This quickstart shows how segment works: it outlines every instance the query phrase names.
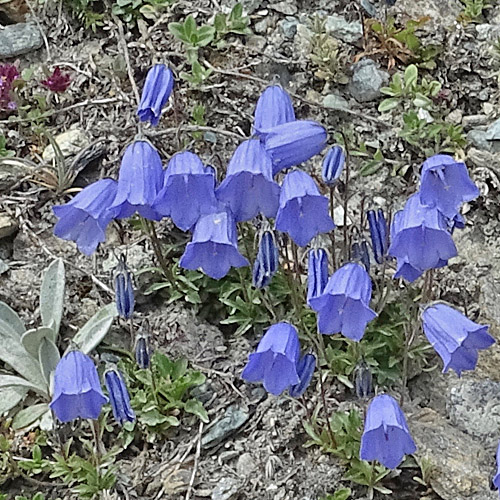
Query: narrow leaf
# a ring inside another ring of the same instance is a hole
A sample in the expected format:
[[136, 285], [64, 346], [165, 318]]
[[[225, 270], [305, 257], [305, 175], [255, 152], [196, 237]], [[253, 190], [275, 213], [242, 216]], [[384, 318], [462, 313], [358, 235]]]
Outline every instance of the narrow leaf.
[[4, 374], [0, 374], [0, 391], [7, 388], [22, 388], [25, 392], [28, 390], [32, 390], [39, 393], [46, 394], [46, 393], [40, 386], [36, 385], [21, 377], [13, 375]]
[[29, 389], [19, 386], [11, 387], [0, 387], [0, 416], [15, 407], [24, 397]]
[[63, 311], [63, 307], [65, 284], [65, 271], [63, 262], [60, 258], [53, 261], [45, 271], [40, 293], [40, 309], [43, 326], [53, 327], [54, 337], [52, 339], [55, 343], [59, 329]]
[[24, 324], [16, 312], [5, 303], [0, 301], [0, 329], [4, 328], [4, 323], [8, 326], [11, 331], [15, 332], [19, 335], [22, 335], [26, 329]]
[[46, 338], [52, 339], [54, 334], [52, 329], [48, 327], [38, 327], [40, 328], [31, 329], [27, 331], [23, 334], [21, 338], [21, 342], [24, 347], [28, 353], [36, 359], [38, 359], [38, 356], [40, 345], [43, 339]]
[[41, 369], [42, 372], [48, 385], [50, 385], [50, 375], [55, 369], [60, 359], [60, 354], [58, 350], [56, 345], [48, 338], [43, 338], [39, 347], [39, 356], [38, 356]]
[[15, 431], [29, 426], [42, 417], [45, 413], [49, 411], [49, 406], [45, 403], [33, 405], [18, 412], [14, 418], [12, 423], [12, 427]]

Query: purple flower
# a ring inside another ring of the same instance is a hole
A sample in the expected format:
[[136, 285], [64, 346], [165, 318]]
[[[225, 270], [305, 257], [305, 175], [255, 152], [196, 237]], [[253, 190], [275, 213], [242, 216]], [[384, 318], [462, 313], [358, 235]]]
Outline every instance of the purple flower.
[[297, 374], [300, 380], [298, 384], [294, 385], [289, 388], [289, 393], [291, 397], [297, 398], [303, 395], [309, 386], [313, 376], [316, 365], [316, 357], [312, 354], [309, 353], [304, 355], [299, 361], [297, 365]]
[[212, 169], [204, 167], [203, 163], [195, 153], [187, 152], [176, 153], [170, 160], [164, 173], [163, 186], [159, 192], [153, 207], [155, 211], [164, 216], [170, 216], [175, 225], [183, 231], [190, 230], [202, 215], [216, 210], [217, 203], [214, 192], [215, 178]]
[[135, 301], [132, 275], [126, 263], [125, 255], [121, 255], [117, 265], [114, 270], [114, 282], [115, 298], [117, 309], [119, 316], [125, 319], [129, 319], [133, 316]]
[[322, 178], [325, 184], [329, 186], [333, 186], [341, 176], [344, 167], [345, 161], [345, 154], [343, 148], [337, 145], [328, 150], [328, 151], [324, 158], [322, 166]]
[[320, 247], [316, 249], [311, 249], [308, 254], [307, 298], [307, 304], [310, 305], [310, 301], [312, 298], [320, 296], [323, 292], [327, 284], [329, 278], [328, 273], [328, 257], [326, 251]]
[[368, 273], [370, 269], [370, 258], [368, 245], [365, 239], [360, 242], [354, 242], [351, 247], [351, 254], [353, 262], [359, 262], [363, 264]]
[[322, 294], [309, 300], [310, 307], [318, 313], [318, 329], [321, 334], [328, 334], [341, 333], [345, 336], [355, 341], [359, 341], [363, 336], [368, 322], [372, 321], [377, 315], [369, 306], [372, 292], [372, 282], [364, 267], [356, 263], [347, 263], [336, 271], [330, 278]]
[[315, 155], [320, 153], [326, 145], [327, 139], [327, 133], [324, 127], [317, 122], [311, 121], [298, 120], [279, 125], [267, 130], [261, 131], [260, 136], [266, 150], [273, 160], [273, 175], [285, 168], [297, 165], [310, 159]]
[[231, 267], [243, 267], [250, 264], [240, 253], [237, 244], [237, 233], [235, 221], [229, 212], [223, 211], [201, 216], [194, 227], [192, 240], [188, 243], [179, 263], [182, 268], [194, 270], [199, 268], [206, 274], [215, 279], [219, 279], [225, 276]]
[[295, 170], [286, 175], [281, 190], [279, 207], [275, 223], [276, 229], [286, 233], [300, 246], [306, 246], [317, 234], [331, 231], [336, 227], [328, 212], [328, 199], [321, 195], [313, 179], [303, 171]]
[[470, 201], [479, 196], [479, 190], [470, 178], [465, 164], [454, 160], [451, 156], [439, 154], [429, 158], [424, 162], [421, 173], [420, 199], [422, 204], [438, 209], [442, 214], [449, 218], [453, 218], [458, 212], [462, 203]]
[[255, 114], [254, 128], [258, 134], [263, 130], [271, 128], [284, 123], [295, 121], [295, 115], [292, 101], [288, 93], [279, 85], [273, 85], [266, 88], [259, 98], [256, 107]]
[[388, 251], [389, 255], [398, 258], [398, 272], [395, 277], [403, 276], [407, 278], [412, 277], [407, 273], [401, 273], [402, 261], [421, 274], [426, 270], [445, 266], [449, 258], [457, 256], [457, 251], [449, 231], [447, 220], [436, 208], [431, 208], [421, 204], [419, 195], [415, 194], [409, 198], [403, 210], [396, 213], [393, 222], [391, 230], [391, 244]]
[[130, 397], [121, 373], [116, 369], [110, 369], [105, 372], [105, 382], [108, 392], [114, 418], [121, 426], [126, 421], [131, 422], [135, 420], [135, 414], [130, 404]]
[[159, 220], [163, 217], [155, 211], [152, 206], [161, 188], [163, 171], [161, 159], [155, 148], [147, 141], [139, 140], [128, 145], [123, 156], [119, 173], [118, 186], [116, 196], [112, 206], [118, 208], [118, 218], [127, 218], [137, 212], [144, 218], [152, 220]]
[[156, 64], [148, 72], [143, 89], [140, 103], [137, 112], [140, 121], [149, 121], [152, 126], [157, 126], [161, 116], [162, 109], [169, 98], [172, 92], [174, 85], [174, 78], [171, 70], [165, 64]]
[[478, 350], [485, 349], [491, 346], [495, 341], [488, 332], [488, 325], [480, 325], [470, 320], [460, 312], [447, 305], [440, 303], [435, 303], [427, 307], [422, 314], [423, 329], [427, 338], [444, 362], [443, 372], [447, 372], [451, 368], [460, 376], [462, 371], [475, 369], [478, 359]]
[[496, 489], [500, 489], [500, 441], [497, 448], [496, 457], [496, 459], [497, 471], [492, 481], [492, 482]]
[[79, 250], [86, 255], [91, 255], [96, 249], [98, 244], [105, 241], [106, 228], [112, 218], [116, 216], [117, 210], [110, 208], [117, 191], [117, 182], [111, 179], [102, 179], [86, 187], [81, 191], [70, 201], [64, 205], [53, 206], [54, 213], [59, 219], [54, 228], [54, 233], [57, 237], [75, 242]]
[[234, 153], [229, 163], [226, 176], [216, 191], [217, 198], [228, 205], [233, 213], [237, 222], [249, 220], [261, 213], [268, 218], [275, 218], [279, 204], [280, 186], [274, 182], [272, 172], [273, 166], [272, 161], [260, 141], [250, 139], [240, 144]]
[[19, 72], [15, 65], [8, 64], [0, 64], [0, 110], [11, 110], [16, 109], [17, 105], [15, 101], [12, 98], [12, 85], [15, 80], [19, 78]]
[[135, 357], [137, 365], [142, 369], [147, 369], [150, 365], [150, 348], [148, 338], [146, 335], [139, 335], [136, 342], [135, 351]]
[[367, 410], [366, 415], [364, 429], [361, 439], [360, 458], [367, 461], [377, 460], [386, 467], [392, 469], [396, 468], [401, 462], [405, 454], [413, 454], [416, 450], [416, 446], [410, 434], [404, 414], [396, 401], [390, 395], [382, 394], [373, 398]]
[[278, 270], [279, 262], [278, 250], [276, 244], [273, 233], [268, 230], [263, 233], [259, 243], [258, 253], [254, 264], [252, 277], [253, 285], [257, 288], [263, 288], [269, 285], [273, 277]]
[[279, 395], [286, 389], [299, 383], [300, 379], [297, 372], [297, 364], [299, 360], [300, 344], [296, 329], [290, 323], [282, 322], [270, 327], [260, 341], [255, 353], [249, 355], [249, 360], [241, 375], [246, 382], [263, 382], [264, 388], [273, 395]]
[[388, 239], [387, 223], [382, 209], [378, 209], [378, 211], [370, 210], [367, 211], [367, 216], [372, 244], [373, 253], [375, 259], [378, 264], [381, 264], [386, 256], [389, 244]]
[[[423, 273], [424, 271], [413, 266], [408, 262], [406, 258], [397, 258], [397, 264], [396, 271], [394, 275], [394, 279], [402, 278], [408, 281], [408, 282], [412, 282], [419, 278]], [[447, 265], [447, 261], [440, 261], [436, 268], [443, 267]]]
[[102, 406], [108, 401], [102, 392], [98, 374], [92, 359], [80, 351], [72, 351], [61, 358], [57, 365], [54, 376], [54, 388], [52, 400], [49, 406], [61, 422], [68, 422], [77, 418], [97, 419], [101, 411]]
[[53, 71], [53, 73], [44, 80], [43, 79], [40, 83], [51, 91], [60, 93], [65, 91], [69, 86], [71, 82], [71, 76], [67, 73], [62, 73], [61, 69], [57, 66]]

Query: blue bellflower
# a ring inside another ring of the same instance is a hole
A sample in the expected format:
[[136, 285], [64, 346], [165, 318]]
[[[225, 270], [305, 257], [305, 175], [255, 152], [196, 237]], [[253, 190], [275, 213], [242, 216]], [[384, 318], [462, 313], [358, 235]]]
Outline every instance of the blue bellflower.
[[458, 311], [448, 305], [440, 303], [436, 303], [427, 307], [422, 314], [423, 329], [427, 338], [444, 362], [443, 372], [447, 372], [451, 368], [460, 376], [463, 370], [474, 370], [478, 361], [478, 351], [489, 347], [496, 341], [488, 332], [488, 326], [475, 323]]
[[403, 277], [409, 281], [416, 279], [415, 274], [421, 275], [425, 270], [442, 267], [447, 264], [448, 259], [457, 256], [457, 250], [448, 229], [447, 219], [435, 208], [431, 208], [421, 204], [418, 193], [409, 198], [403, 210], [395, 214], [391, 230], [391, 244], [388, 251], [389, 255], [398, 258], [398, 269], [394, 278]]
[[300, 350], [300, 343], [296, 329], [290, 323], [282, 322], [270, 327], [260, 341], [255, 353], [249, 354], [249, 360], [241, 375], [246, 382], [263, 382], [264, 388], [273, 395], [279, 395], [289, 387], [299, 384], [300, 380], [297, 372]]
[[447, 155], [438, 154], [427, 159], [422, 166], [421, 176], [420, 199], [423, 204], [433, 208], [437, 208], [442, 214], [449, 218], [453, 218], [459, 211], [461, 204], [472, 200], [479, 196], [479, 190], [470, 178], [465, 164], [454, 160], [451, 156]]
[[176, 153], [170, 160], [164, 173], [163, 186], [158, 195], [153, 207], [157, 212], [164, 216], [170, 216], [177, 227], [184, 231], [190, 230], [202, 214], [206, 214], [214, 211], [217, 204], [215, 197], [215, 179], [212, 168], [205, 168], [200, 158], [195, 154], [187, 152]]
[[329, 276], [328, 275], [328, 257], [326, 251], [320, 247], [316, 249], [311, 249], [308, 253], [307, 298], [307, 304], [309, 305], [312, 298], [320, 296], [323, 292], [327, 284]]
[[107, 224], [117, 215], [117, 210], [110, 207], [116, 195], [117, 183], [111, 179], [103, 179], [87, 186], [65, 205], [53, 206], [54, 213], [59, 219], [54, 228], [54, 233], [57, 237], [75, 242], [79, 250], [86, 255], [91, 255], [100, 243], [105, 241]]
[[149, 347], [148, 337], [144, 335], [140, 335], [137, 339], [135, 349], [135, 357], [137, 365], [142, 369], [147, 369], [150, 365], [150, 345]]
[[295, 170], [286, 175], [282, 185], [279, 206], [275, 224], [277, 230], [287, 233], [298, 246], [306, 246], [317, 234], [329, 232], [334, 229], [335, 225], [328, 212], [328, 199], [321, 195], [313, 179], [306, 172]]
[[126, 259], [124, 255], [121, 255], [114, 271], [114, 282], [115, 298], [117, 309], [119, 316], [125, 319], [129, 319], [133, 316], [135, 301], [132, 275], [126, 263]]
[[361, 439], [360, 458], [367, 461], [377, 460], [387, 468], [394, 469], [401, 463], [405, 454], [413, 454], [416, 450], [416, 446], [410, 434], [404, 414], [395, 399], [388, 395], [382, 394], [373, 398], [367, 410], [366, 415], [364, 429]]
[[356, 262], [363, 264], [368, 273], [370, 269], [370, 257], [368, 245], [365, 239], [360, 242], [354, 242], [351, 247], [351, 252], [352, 260]]
[[297, 373], [300, 380], [298, 384], [294, 385], [289, 388], [289, 394], [291, 397], [298, 398], [304, 394], [311, 382], [314, 372], [316, 365], [316, 358], [313, 354], [309, 353], [302, 356], [297, 365]]
[[327, 133], [324, 127], [318, 123], [313, 121], [297, 120], [279, 125], [261, 132], [260, 137], [266, 150], [271, 157], [273, 162], [273, 175], [286, 168], [303, 163], [322, 151], [326, 145], [327, 139]]
[[226, 176], [217, 189], [216, 194], [217, 198], [229, 206], [237, 222], [250, 220], [260, 213], [269, 218], [275, 218], [279, 204], [280, 187], [273, 179], [272, 171], [273, 167], [272, 161], [260, 141], [251, 139], [245, 141], [238, 146], [231, 159], [228, 166]]
[[111, 208], [119, 208], [118, 218], [127, 218], [137, 212], [144, 218], [159, 221], [162, 217], [152, 207], [162, 184], [163, 169], [161, 159], [157, 151], [149, 142], [140, 140], [128, 145], [123, 156], [120, 168], [117, 192]]
[[344, 167], [345, 161], [345, 154], [343, 148], [337, 145], [329, 149], [327, 153], [324, 158], [322, 165], [322, 178], [324, 183], [329, 186], [333, 186], [337, 182], [341, 175]]
[[387, 223], [382, 209], [378, 209], [378, 211], [370, 210], [367, 211], [367, 217], [369, 225], [370, 235], [372, 243], [372, 247], [375, 260], [378, 264], [381, 264], [387, 254], [388, 247], [389, 245]]
[[494, 477], [493, 478], [492, 482], [494, 486], [497, 490], [500, 489], [500, 441], [497, 448], [496, 457], [496, 461], [497, 471]]
[[188, 243], [179, 263], [182, 268], [194, 270], [199, 268], [206, 274], [215, 279], [220, 279], [228, 273], [231, 267], [243, 267], [249, 265], [248, 261], [240, 254], [237, 244], [237, 233], [235, 221], [230, 212], [223, 211], [201, 216], [194, 227], [192, 240]]
[[102, 391], [96, 367], [91, 358], [79, 351], [71, 351], [61, 358], [56, 367], [54, 375], [54, 387], [52, 400], [49, 406], [61, 422], [68, 422], [77, 418], [97, 419], [104, 404], [108, 402]]
[[269, 285], [279, 266], [279, 255], [273, 233], [270, 231], [264, 231], [259, 242], [259, 247], [256, 259], [254, 263], [252, 277], [253, 285], [257, 288], [263, 288]]
[[254, 115], [254, 128], [257, 133], [284, 123], [295, 121], [295, 115], [292, 101], [288, 93], [279, 85], [273, 85], [266, 88], [258, 99]]
[[165, 64], [156, 64], [148, 72], [144, 85], [140, 102], [137, 113], [140, 121], [149, 121], [154, 126], [158, 125], [161, 115], [162, 109], [169, 98], [172, 92], [174, 85], [174, 78], [171, 70]]
[[126, 421], [131, 422], [135, 420], [135, 414], [130, 404], [130, 397], [121, 373], [116, 369], [110, 369], [105, 372], [105, 384], [108, 391], [110, 401], [114, 418], [121, 426]]
[[347, 263], [336, 271], [330, 278], [322, 294], [309, 300], [310, 307], [318, 313], [318, 329], [321, 334], [328, 334], [341, 333], [345, 336], [355, 341], [359, 341], [363, 336], [368, 322], [372, 321], [377, 315], [369, 306], [372, 293], [372, 282], [364, 267], [356, 263]]

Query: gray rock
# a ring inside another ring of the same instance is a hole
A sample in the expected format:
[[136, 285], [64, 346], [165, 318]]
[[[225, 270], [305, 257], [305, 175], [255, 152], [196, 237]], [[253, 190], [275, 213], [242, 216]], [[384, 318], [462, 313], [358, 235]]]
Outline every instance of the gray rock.
[[[62, 133], [53, 138], [59, 147], [62, 155], [65, 157], [78, 154], [81, 150], [89, 145], [89, 140], [85, 131], [75, 128]], [[50, 143], [42, 153], [42, 158], [46, 161], [51, 161], [55, 156], [53, 147]]]
[[363, 34], [363, 29], [361, 23], [357, 21], [348, 22], [344, 17], [336, 15], [332, 15], [327, 17], [325, 28], [327, 32], [334, 37], [339, 39], [347, 43], [355, 43], [360, 40]]
[[359, 102], [367, 102], [376, 99], [380, 96], [380, 91], [381, 87], [388, 84], [390, 78], [388, 73], [382, 70], [380, 70], [378, 64], [369, 58], [365, 58], [352, 66], [353, 73], [349, 87], [349, 91], [354, 98]]
[[299, 23], [298, 19], [294, 17], [288, 17], [283, 20], [280, 23], [281, 28], [286, 39], [293, 39], [297, 32], [297, 26]]
[[366, 12], [367, 13], [369, 17], [375, 18], [377, 13], [377, 10], [373, 4], [368, 0], [361, 0], [360, 4]]
[[41, 34], [36, 24], [32, 23], [18, 23], [0, 28], [0, 58], [13, 58], [30, 52], [40, 48], [43, 42]]
[[27, 173], [27, 168], [20, 162], [13, 160], [7, 160], [0, 163], [0, 191], [7, 190]]
[[485, 135], [485, 139], [490, 142], [490, 151], [495, 152], [500, 152], [500, 119], [498, 119], [489, 126], [487, 130]]
[[242, 486], [239, 481], [231, 477], [222, 478], [212, 492], [211, 500], [230, 500], [236, 497], [240, 488]]
[[9, 265], [1, 259], [0, 260], [0, 274], [3, 274], [9, 270]]
[[241, 3], [246, 13], [251, 14], [261, 7], [261, 0], [241, 0], [240, 4]]
[[6, 214], [0, 214], [0, 239], [6, 238], [14, 234], [18, 229], [18, 225], [17, 221], [10, 216]]
[[338, 110], [349, 109], [349, 104], [347, 100], [341, 96], [334, 94], [329, 94], [323, 98], [323, 105], [329, 108]]
[[246, 477], [255, 471], [257, 467], [256, 461], [255, 460], [250, 453], [244, 453], [239, 456], [236, 467], [237, 473], [242, 476]]
[[478, 129], [473, 129], [467, 133], [467, 140], [474, 146], [479, 149], [486, 151], [491, 151], [493, 145], [487, 140], [487, 136], [486, 131]]
[[289, 1], [284, 1], [270, 5], [270, 9], [271, 8], [276, 11], [286, 15], [291, 16], [295, 15], [298, 11], [297, 5], [293, 1], [287, 0]]
[[236, 405], [232, 405], [227, 408], [224, 416], [210, 429], [208, 433], [203, 436], [201, 443], [203, 448], [209, 448], [214, 446], [221, 442], [242, 426], [249, 418], [249, 414], [246, 408]]

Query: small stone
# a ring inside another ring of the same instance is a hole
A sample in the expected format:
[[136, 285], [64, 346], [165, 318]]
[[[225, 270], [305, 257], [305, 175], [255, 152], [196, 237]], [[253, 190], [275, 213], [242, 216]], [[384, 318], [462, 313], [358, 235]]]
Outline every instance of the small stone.
[[8, 162], [4, 162], [0, 163], [0, 192], [10, 188], [14, 184], [25, 175], [26, 175], [27, 171], [26, 167], [22, 163], [12, 160]]
[[247, 43], [246, 45], [250, 48], [252, 48], [258, 51], [263, 51], [266, 46], [267, 42], [267, 41], [266, 37], [257, 35], [252, 35], [247, 38]]
[[14, 234], [18, 229], [18, 224], [16, 220], [6, 214], [0, 214], [0, 239], [6, 238]]
[[464, 116], [462, 120], [462, 124], [465, 129], [475, 127], [482, 125], [486, 125], [489, 121], [488, 116], [487, 116], [483, 114], [480, 114], [476, 115], [472, 115]]
[[0, 260], [0, 275], [3, 274], [9, 270], [9, 265], [1, 259]]
[[486, 102], [482, 104], [483, 112], [487, 115], [492, 115], [495, 109], [495, 107], [492, 103], [488, 102]]
[[360, 4], [367, 13], [369, 17], [374, 18], [376, 17], [377, 13], [377, 11], [374, 5], [368, 0], [361, 0]]
[[25, 21], [26, 15], [29, 10], [26, 0], [10, 0], [0, 2], [0, 17], [4, 18], [11, 23], [21, 23]]
[[323, 98], [323, 105], [326, 107], [337, 110], [345, 110], [349, 108], [349, 105], [347, 100], [341, 96], [336, 94], [329, 94]]
[[276, 11], [288, 16], [292, 16], [298, 12], [298, 10], [297, 6], [294, 2], [288, 1], [283, 1], [278, 3], [270, 5], [270, 9], [271, 8]]
[[239, 456], [237, 463], [236, 468], [238, 474], [245, 477], [247, 476], [256, 470], [257, 466], [256, 462], [250, 453], [244, 453]]
[[486, 140], [490, 142], [492, 152], [500, 152], [500, 118], [490, 125], [486, 131], [485, 136]]
[[327, 16], [325, 27], [326, 32], [336, 38], [351, 44], [355, 43], [363, 37], [363, 31], [362, 24], [358, 21], [348, 22], [344, 17], [336, 15]]
[[477, 129], [473, 129], [467, 133], [467, 141], [471, 143], [475, 147], [481, 150], [487, 151], [491, 151], [492, 147], [491, 143], [487, 139], [486, 131]]
[[299, 23], [298, 19], [294, 17], [288, 17], [283, 20], [280, 23], [281, 28], [286, 39], [293, 39], [297, 32], [297, 26]]
[[224, 416], [211, 428], [207, 434], [203, 436], [201, 443], [203, 448], [210, 448], [221, 442], [242, 426], [247, 421], [250, 416], [247, 409], [237, 405], [232, 405], [227, 408]]
[[480, 24], [475, 26], [477, 34], [477, 40], [480, 41], [484, 41], [488, 39], [493, 26], [489, 24]]
[[484, 101], [488, 101], [490, 96], [490, 94], [489, 89], [485, 88], [479, 92], [477, 96], [479, 100]]
[[352, 96], [359, 102], [367, 102], [376, 99], [380, 96], [380, 91], [381, 87], [388, 84], [390, 76], [387, 72], [380, 70], [376, 62], [368, 58], [365, 58], [352, 66], [353, 73], [349, 86], [349, 90]]
[[40, 48], [43, 42], [41, 34], [39, 29], [35, 23], [18, 23], [0, 28], [0, 58], [13, 58], [31, 52]]
[[[64, 158], [77, 154], [85, 147], [89, 145], [89, 141], [87, 136], [83, 130], [75, 128], [77, 129], [72, 129], [57, 135], [54, 139], [62, 154]], [[52, 161], [55, 157], [54, 149], [52, 145], [48, 145], [42, 153], [42, 158], [46, 161]]]
[[231, 500], [237, 497], [238, 492], [242, 485], [239, 481], [231, 477], [222, 478], [214, 489], [211, 496], [211, 500]]
[[448, 123], [453, 123], [451, 124], [459, 125], [462, 121], [463, 114], [462, 110], [458, 109], [455, 109], [448, 114], [445, 119]]
[[266, 16], [265, 18], [255, 24], [255, 33], [262, 35], [266, 34], [267, 33], [268, 25], [268, 19]]

